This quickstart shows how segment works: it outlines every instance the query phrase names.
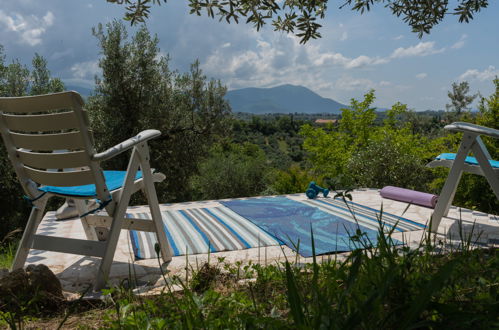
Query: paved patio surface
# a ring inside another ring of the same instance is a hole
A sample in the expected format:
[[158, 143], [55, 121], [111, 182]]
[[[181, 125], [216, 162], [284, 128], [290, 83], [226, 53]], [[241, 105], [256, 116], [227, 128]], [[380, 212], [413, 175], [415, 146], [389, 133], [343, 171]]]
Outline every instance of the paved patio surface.
[[[98, 268], [98, 258], [35, 250], [31, 250], [26, 264], [45, 264], [57, 275], [61, 282], [65, 291], [76, 293], [85, 291], [93, 281]], [[499, 246], [499, 216], [477, 212], [462, 208], [452, 207], [448, 216], [442, 219], [436, 238], [447, 243], [453, 240], [459, 240], [459, 226], [464, 229], [465, 234], [469, 234], [473, 227], [474, 239], [479, 245]], [[285, 260], [285, 255], [294, 261], [296, 257], [301, 262], [308, 262], [310, 258], [305, 258], [296, 255], [294, 251], [284, 245], [242, 250], [174, 257], [168, 268], [167, 278], [173, 275], [185, 276], [186, 267], [191, 269], [203, 264], [210, 258], [210, 262], [216, 263], [219, 257], [225, 257], [225, 262], [250, 261], [265, 264], [269, 264]], [[135, 260], [127, 230], [122, 230], [111, 271], [109, 280], [111, 284], [117, 284], [127, 279], [131, 276], [152, 293], [165, 284], [162, 277], [157, 259]], [[418, 206], [381, 198], [379, 190], [371, 189], [360, 189], [352, 192], [353, 202], [379, 210], [382, 204], [384, 211], [423, 224], [427, 224], [433, 210], [428, 208]], [[43, 219], [36, 234], [85, 239], [84, 231], [79, 219], [56, 221], [54, 212], [48, 212]], [[412, 247], [418, 247], [424, 233], [423, 229], [418, 231], [398, 232], [393, 234], [393, 238], [400, 240]], [[161, 209], [177, 210], [198, 207], [214, 207], [222, 205], [217, 201], [202, 201], [185, 203], [167, 204], [162, 204]], [[284, 196], [298, 201], [307, 199], [304, 193]], [[130, 207], [130, 211], [139, 211], [143, 206]], [[339, 253], [338, 258], [344, 258], [346, 253]], [[329, 256], [322, 256], [318, 259], [326, 258]]]

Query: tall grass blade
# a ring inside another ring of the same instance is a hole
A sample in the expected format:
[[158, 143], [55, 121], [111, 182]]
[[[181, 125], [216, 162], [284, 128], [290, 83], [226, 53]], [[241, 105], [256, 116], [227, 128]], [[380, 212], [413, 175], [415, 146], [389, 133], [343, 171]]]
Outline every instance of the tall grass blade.
[[322, 298], [322, 295], [319, 286], [319, 266], [317, 262], [314, 236], [312, 224], [310, 224], [311, 241], [313, 264], [312, 291], [312, 295], [313, 301], [315, 305], [315, 316], [314, 328], [319, 328], [320, 324], [323, 313], [323, 307], [326, 305]]
[[358, 276], [362, 262], [362, 250], [358, 249], [352, 251], [351, 255], [346, 259], [342, 265], [342, 268], [348, 268], [348, 275], [346, 281], [346, 288], [342, 293], [340, 299], [338, 303], [340, 306], [344, 304], [345, 299], [348, 299], [354, 283]]
[[305, 318], [302, 307], [303, 303], [299, 293], [297, 285], [295, 276], [291, 268], [289, 261], [286, 260], [285, 265], [288, 302], [290, 307], [291, 314], [297, 326], [305, 326]]

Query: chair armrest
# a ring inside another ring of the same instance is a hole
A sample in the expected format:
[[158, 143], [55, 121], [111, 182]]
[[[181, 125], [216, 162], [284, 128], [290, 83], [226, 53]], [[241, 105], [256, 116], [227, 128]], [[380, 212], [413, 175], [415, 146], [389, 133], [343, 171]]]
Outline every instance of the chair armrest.
[[482, 126], [464, 122], [455, 122], [453, 123], [445, 126], [444, 128], [451, 131], [466, 132], [472, 133], [480, 135], [484, 135], [495, 138], [499, 138], [499, 130]]
[[135, 136], [124, 141], [110, 148], [103, 152], [92, 155], [92, 160], [97, 161], [104, 161], [109, 159], [125, 151], [130, 149], [136, 145], [149, 140], [157, 137], [161, 135], [160, 131], [152, 129], [148, 129], [141, 132]]

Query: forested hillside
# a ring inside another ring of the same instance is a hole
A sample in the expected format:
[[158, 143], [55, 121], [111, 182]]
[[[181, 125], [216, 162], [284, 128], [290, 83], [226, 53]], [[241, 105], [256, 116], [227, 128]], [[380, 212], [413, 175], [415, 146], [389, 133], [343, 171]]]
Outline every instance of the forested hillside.
[[276, 113], [304, 113], [313, 114], [320, 113], [339, 114], [341, 108], [345, 108], [346, 106], [334, 100], [320, 96], [309, 89], [302, 86], [297, 86], [289, 85], [282, 85], [270, 88], [244, 88], [227, 92], [226, 98], [235, 112], [244, 112], [257, 114]]

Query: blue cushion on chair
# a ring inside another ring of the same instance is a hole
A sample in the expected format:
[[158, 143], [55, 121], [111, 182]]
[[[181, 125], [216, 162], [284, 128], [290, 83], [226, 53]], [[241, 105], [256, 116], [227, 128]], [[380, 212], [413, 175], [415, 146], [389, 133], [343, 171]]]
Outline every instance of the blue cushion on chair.
[[[439, 155], [435, 158], [438, 160], [455, 160], [456, 154], [452, 153], [444, 153]], [[468, 156], [467, 158], [466, 156], [465, 162], [472, 165], [479, 165], [478, 162], [475, 157]], [[499, 168], [499, 161], [493, 160], [489, 160], [490, 163], [493, 168]]]
[[[87, 184], [89, 185], [71, 186], [67, 187], [49, 186], [43, 186], [38, 189], [41, 191], [53, 193], [60, 195], [79, 197], [97, 197], [95, 184]], [[126, 171], [103, 171], [107, 187], [111, 191], [121, 188], [125, 179]], [[135, 178], [136, 180], [142, 178], [142, 171], [137, 171]]]

